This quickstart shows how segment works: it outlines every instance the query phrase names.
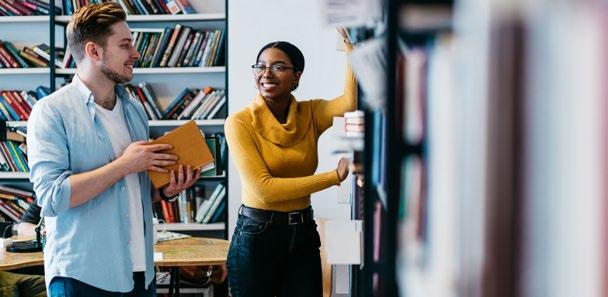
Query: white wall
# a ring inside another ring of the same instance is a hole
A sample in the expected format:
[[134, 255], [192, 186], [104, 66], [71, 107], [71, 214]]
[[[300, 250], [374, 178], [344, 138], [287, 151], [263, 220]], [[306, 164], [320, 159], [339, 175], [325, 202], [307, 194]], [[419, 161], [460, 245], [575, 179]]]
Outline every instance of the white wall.
[[[229, 113], [237, 112], [250, 104], [257, 92], [254, 85], [250, 65], [254, 64], [258, 50], [268, 42], [282, 40], [291, 42], [302, 50], [306, 61], [305, 69], [298, 89], [293, 93], [298, 100], [314, 98], [332, 98], [342, 93], [346, 58], [344, 52], [336, 51], [336, 32], [334, 28], [324, 26], [321, 21], [321, 10], [317, 1], [273, 0], [255, 1], [233, 0], [228, 2], [228, 69]], [[350, 206], [336, 204], [336, 186], [312, 196], [312, 202], [316, 216], [327, 218], [348, 218], [350, 214]], [[238, 208], [241, 203], [241, 183], [232, 159], [229, 166], [229, 201], [230, 235], [234, 229]], [[328, 153], [331, 146], [331, 131], [327, 131], [321, 138], [319, 144], [319, 163], [318, 172], [325, 171], [336, 167], [338, 158]]]

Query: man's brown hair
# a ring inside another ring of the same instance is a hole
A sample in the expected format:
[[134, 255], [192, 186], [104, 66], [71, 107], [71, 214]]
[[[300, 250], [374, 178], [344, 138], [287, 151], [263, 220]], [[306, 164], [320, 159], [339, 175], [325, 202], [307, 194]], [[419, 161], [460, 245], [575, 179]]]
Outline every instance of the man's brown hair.
[[66, 32], [69, 47], [76, 61], [81, 61], [84, 57], [84, 47], [87, 42], [93, 42], [105, 48], [107, 39], [112, 33], [111, 26], [122, 21], [126, 21], [126, 14], [120, 5], [114, 2], [105, 2], [100, 4], [89, 4], [78, 9], [72, 17], [67, 27]]

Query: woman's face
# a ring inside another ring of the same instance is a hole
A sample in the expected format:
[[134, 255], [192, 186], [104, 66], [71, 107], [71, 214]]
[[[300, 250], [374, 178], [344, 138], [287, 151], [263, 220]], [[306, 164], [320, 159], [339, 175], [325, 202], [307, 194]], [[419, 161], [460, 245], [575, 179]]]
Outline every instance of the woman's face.
[[276, 48], [268, 48], [262, 52], [254, 68], [254, 76], [256, 87], [264, 98], [272, 100], [283, 98], [287, 98], [300, 78], [302, 71], [294, 71], [292, 62], [287, 55], [282, 51]]

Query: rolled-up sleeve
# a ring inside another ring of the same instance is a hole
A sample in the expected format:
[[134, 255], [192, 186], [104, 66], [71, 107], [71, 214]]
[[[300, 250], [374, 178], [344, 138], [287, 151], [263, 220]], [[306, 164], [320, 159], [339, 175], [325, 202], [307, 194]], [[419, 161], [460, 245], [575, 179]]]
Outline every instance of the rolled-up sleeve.
[[55, 112], [46, 102], [42, 101], [35, 105], [28, 121], [27, 132], [28, 133], [27, 142], [28, 159], [30, 166], [30, 180], [33, 184], [35, 192], [37, 196], [37, 204], [41, 207], [43, 216], [55, 216], [69, 208], [70, 204], [71, 186], [68, 178], [72, 173], [70, 169], [68, 145], [67, 138], [60, 114]]

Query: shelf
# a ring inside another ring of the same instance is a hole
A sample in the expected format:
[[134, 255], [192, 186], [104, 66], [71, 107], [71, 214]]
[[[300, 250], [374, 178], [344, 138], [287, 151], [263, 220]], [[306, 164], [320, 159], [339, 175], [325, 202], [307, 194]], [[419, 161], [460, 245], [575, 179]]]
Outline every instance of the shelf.
[[2, 68], [4, 69], [0, 69], [0, 75], [9, 75], [13, 74], [17, 75], [22, 74], [49, 74], [51, 69], [47, 68]]
[[9, 180], [29, 180], [29, 172], [0, 172], [0, 179]]
[[[171, 67], [163, 68], [159, 67], [151, 68], [133, 68], [133, 74], [185, 74], [208, 73], [225, 73], [225, 66], [218, 66], [216, 67]], [[57, 69], [56, 72], [58, 74], [68, 75], [76, 73], [76, 69]]]
[[[182, 125], [189, 121], [190, 120], [153, 120], [149, 121], [149, 126], [152, 127], [177, 127]], [[196, 120], [196, 124], [199, 126], [223, 126], [225, 122], [225, 119], [213, 119], [211, 120]]]
[[40, 16], [36, 15], [37, 16], [4, 16], [0, 17], [0, 23], [6, 23], [25, 22], [48, 22], [50, 18], [49, 17], [48, 15], [44, 15]]
[[23, 127], [27, 127], [27, 121], [8, 121], [6, 122], [7, 126], [12, 127], [18, 127], [16, 128]]
[[163, 225], [165, 225], [167, 231], [220, 231], [225, 229], [225, 225], [222, 221], [218, 223], [205, 224], [195, 223], [171, 223], [163, 224], [158, 228], [162, 229]]
[[[225, 13], [200, 13], [198, 14], [174, 15], [127, 15], [127, 22], [182, 22], [189, 21], [187, 22], [198, 21], [220, 21], [225, 20]], [[68, 23], [71, 17], [72, 16], [57, 16], [56, 21], [64, 23]]]
[[201, 180], [221, 180], [226, 178], [226, 175], [224, 174], [220, 175], [214, 176], [202, 176], [198, 179]]

